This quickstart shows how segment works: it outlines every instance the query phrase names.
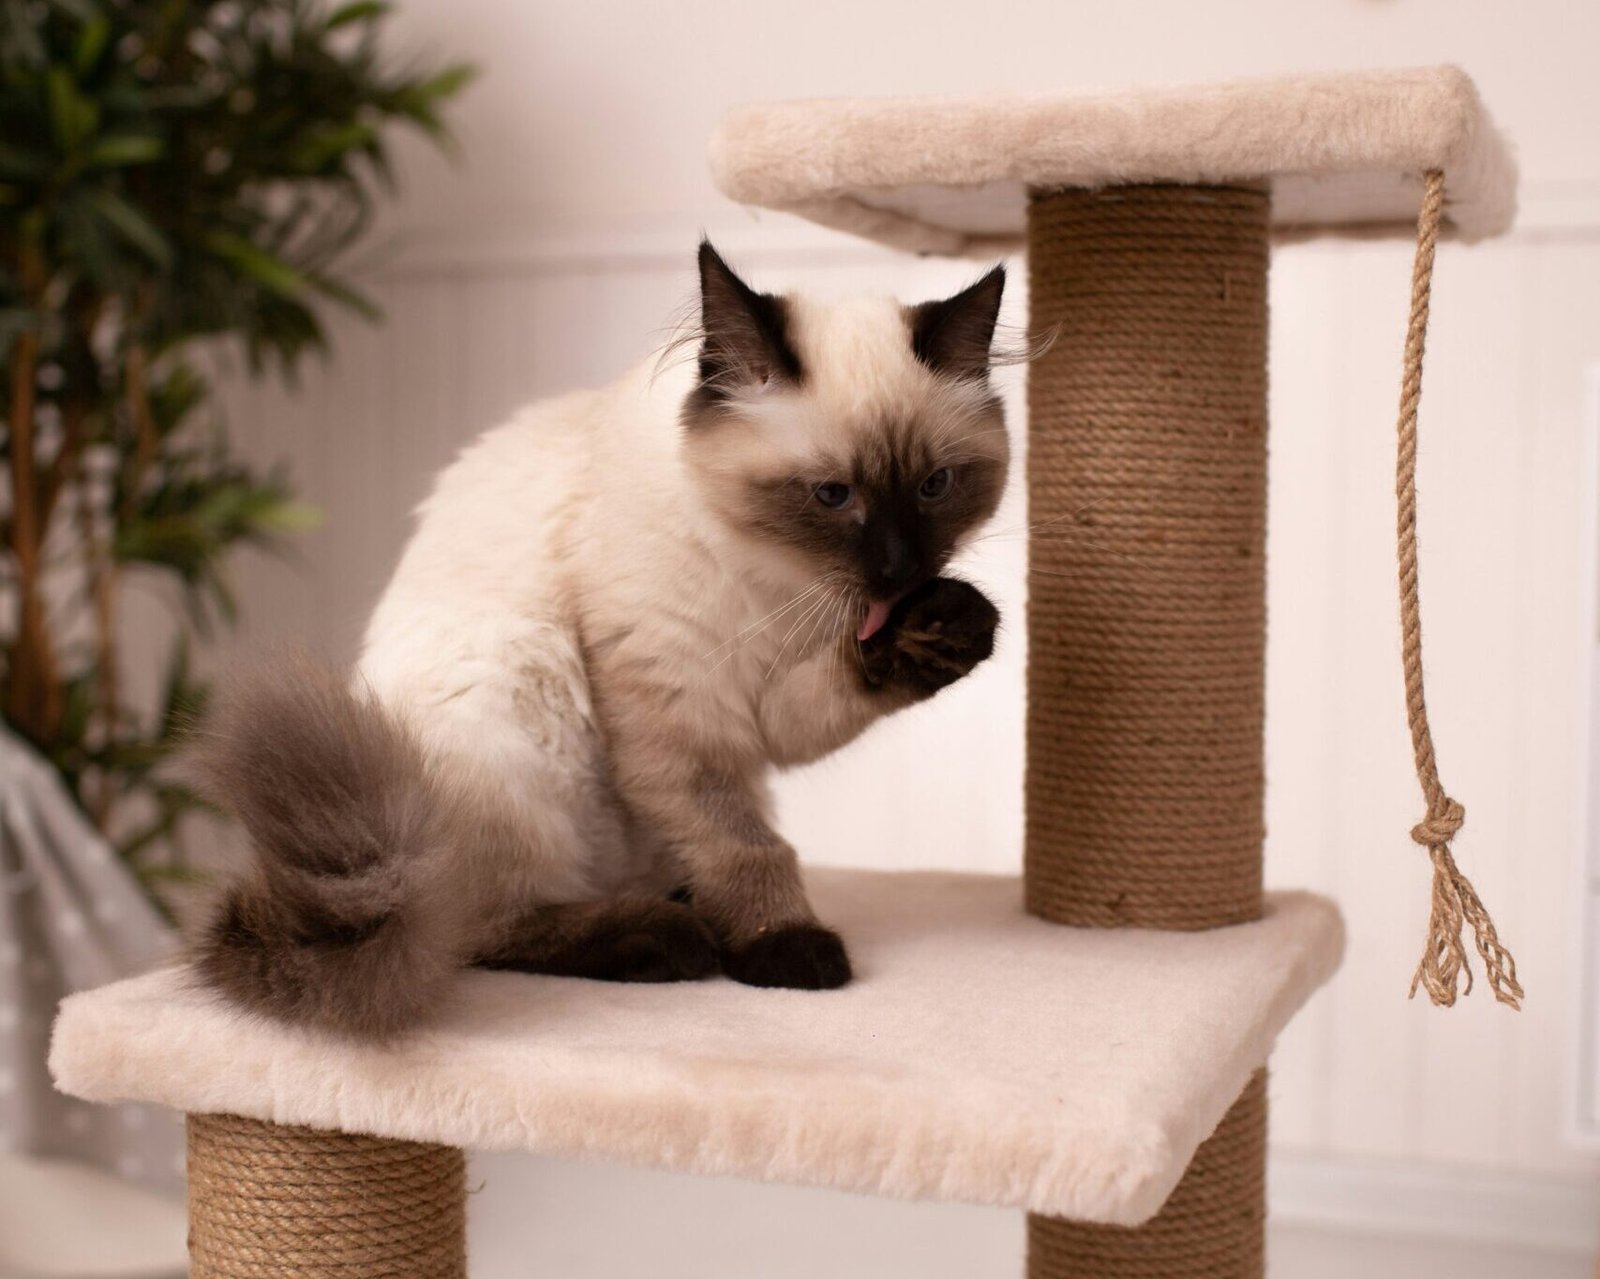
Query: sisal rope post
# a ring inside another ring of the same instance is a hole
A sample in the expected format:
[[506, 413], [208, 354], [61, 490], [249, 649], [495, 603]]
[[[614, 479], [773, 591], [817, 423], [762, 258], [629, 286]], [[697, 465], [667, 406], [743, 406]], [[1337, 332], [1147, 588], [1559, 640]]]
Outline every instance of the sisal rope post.
[[1200, 1146], [1176, 1189], [1155, 1217], [1137, 1228], [1093, 1226], [1031, 1215], [1026, 1222], [1030, 1279], [1208, 1279], [1264, 1273], [1265, 1186], [1267, 1117], [1265, 1069], [1258, 1071], [1214, 1134]]
[[190, 1276], [201, 1279], [465, 1279], [465, 1163], [462, 1151], [454, 1148], [274, 1124], [230, 1115], [189, 1115], [187, 1121]]
[[1425, 699], [1419, 595], [1416, 502], [1417, 428], [1433, 267], [1444, 202], [1443, 172], [1434, 170], [1426, 174], [1424, 197], [1419, 217], [1397, 429], [1397, 542], [1405, 699], [1416, 772], [1426, 806], [1426, 817], [1411, 830], [1411, 839], [1428, 850], [1433, 869], [1430, 917], [1425, 950], [1411, 982], [1410, 995], [1422, 985], [1435, 1005], [1452, 1006], [1458, 994], [1471, 992], [1473, 980], [1462, 938], [1463, 925], [1469, 923], [1493, 993], [1499, 1002], [1518, 1010], [1524, 993], [1517, 979], [1514, 957], [1498, 940], [1493, 921], [1467, 877], [1457, 868], [1450, 842], [1464, 822], [1464, 808], [1446, 792], [1440, 780]]
[[[1262, 905], [1268, 195], [1258, 186], [1133, 185], [1032, 193], [1027, 249], [1034, 327], [1058, 329], [1054, 344], [1031, 366], [1029, 387], [1030, 548], [1025, 894], [1030, 912], [1065, 925], [1199, 930], [1257, 919]], [[1263, 1269], [1266, 1090], [1261, 1071], [1199, 1152], [1169, 1202], [1151, 1222], [1132, 1230], [1029, 1217], [1030, 1279], [1260, 1279]]]

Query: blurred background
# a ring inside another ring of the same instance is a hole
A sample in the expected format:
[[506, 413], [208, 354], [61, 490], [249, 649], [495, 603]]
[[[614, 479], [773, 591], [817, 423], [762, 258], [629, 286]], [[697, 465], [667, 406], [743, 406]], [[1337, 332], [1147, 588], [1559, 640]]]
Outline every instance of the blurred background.
[[[1420, 814], [1405, 728], [1393, 580], [1393, 411], [1411, 265], [1407, 244], [1333, 241], [1279, 249], [1273, 269], [1268, 792], [1268, 882], [1330, 893], [1350, 926], [1345, 968], [1292, 1026], [1272, 1060], [1272, 1274], [1590, 1276], [1600, 1239], [1600, 857], [1590, 861], [1600, 356], [1600, 10], [1589, 0], [1381, 0], [944, 4], [443, 0], [343, 5], [3, 0], [0, 154], [0, 315], [8, 472], [0, 566], [7, 736], [0, 743], [0, 1259], [0, 1274], [167, 1274], [182, 1260], [181, 1163], [170, 1118], [135, 1107], [96, 1113], [48, 1097], [41, 1056], [55, 997], [152, 961], [191, 879], [228, 854], [229, 837], [161, 767], [175, 721], [204, 702], [204, 673], [239, 649], [292, 638], [348, 662], [431, 475], [476, 434], [528, 399], [613, 377], [661, 343], [693, 294], [692, 247], [703, 230], [758, 287], [934, 296], [970, 280], [975, 264], [920, 261], [722, 200], [706, 177], [705, 143], [721, 111], [740, 101], [795, 96], [1046, 91], [1455, 61], [1469, 71], [1521, 158], [1519, 225], [1495, 243], [1441, 250], [1422, 424], [1421, 525], [1430, 704], [1444, 775], [1470, 814], [1457, 851], [1515, 954], [1529, 999], [1517, 1015], [1479, 991], [1447, 1012], [1405, 998], [1427, 914], [1428, 863], [1406, 834]], [[473, 1273], [487, 1279], [527, 1275], [925, 1276], [1021, 1273], [1021, 1216], [497, 1156], [474, 1165]], [[992, 539], [970, 567], [1012, 620], [998, 659], [946, 695], [780, 785], [782, 828], [816, 863], [1017, 871], [1021, 841], [1023, 545], [1019, 537]], [[1013, 492], [996, 525], [1021, 533], [1027, 514]], [[1003, 374], [1020, 438], [1021, 373]], [[1004, 318], [1026, 325], [1021, 271]]]

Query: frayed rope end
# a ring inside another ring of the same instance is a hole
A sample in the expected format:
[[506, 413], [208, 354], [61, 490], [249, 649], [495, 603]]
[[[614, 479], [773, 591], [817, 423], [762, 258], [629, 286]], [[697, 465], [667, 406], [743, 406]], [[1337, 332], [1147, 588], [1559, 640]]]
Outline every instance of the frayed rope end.
[[1517, 1011], [1525, 994], [1516, 976], [1515, 960], [1509, 950], [1499, 943], [1493, 921], [1472, 885], [1456, 864], [1448, 842], [1464, 823], [1464, 809], [1446, 796], [1435, 812], [1411, 830], [1412, 839], [1428, 848], [1433, 867], [1432, 896], [1427, 944], [1411, 983], [1409, 996], [1414, 998], [1420, 985], [1435, 1005], [1447, 1008], [1472, 990], [1473, 978], [1462, 935], [1464, 926], [1469, 924], [1491, 988], [1497, 1001]]

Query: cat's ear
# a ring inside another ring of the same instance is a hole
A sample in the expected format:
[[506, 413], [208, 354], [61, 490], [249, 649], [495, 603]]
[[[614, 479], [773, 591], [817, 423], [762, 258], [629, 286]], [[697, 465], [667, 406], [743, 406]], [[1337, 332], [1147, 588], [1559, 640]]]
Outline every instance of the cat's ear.
[[984, 378], [987, 374], [990, 362], [990, 352], [1006, 278], [1004, 265], [998, 265], [975, 283], [949, 298], [921, 303], [908, 309], [912, 348], [917, 359], [935, 372], [963, 379]]
[[789, 340], [787, 308], [783, 298], [755, 291], [736, 275], [706, 239], [699, 245], [698, 262], [701, 287], [701, 315], [702, 337], [699, 360], [702, 389], [716, 398], [742, 386], [801, 380], [801, 367]]

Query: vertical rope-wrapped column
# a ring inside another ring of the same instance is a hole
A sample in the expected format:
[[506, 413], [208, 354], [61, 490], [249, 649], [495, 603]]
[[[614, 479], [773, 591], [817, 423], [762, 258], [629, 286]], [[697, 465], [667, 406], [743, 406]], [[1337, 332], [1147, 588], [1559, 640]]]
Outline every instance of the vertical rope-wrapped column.
[[1029, 1215], [1027, 1226], [1029, 1279], [1244, 1279], [1261, 1279], [1265, 1271], [1264, 1248], [1266, 1143], [1266, 1072], [1259, 1070], [1211, 1138], [1199, 1148], [1183, 1178], [1158, 1215], [1138, 1228], [1097, 1226]]
[[460, 1149], [274, 1124], [227, 1115], [188, 1115], [189, 1243], [192, 1279], [466, 1279], [464, 1154]]
[[[1054, 922], [1079, 926], [1203, 929], [1252, 920], [1261, 913], [1265, 587], [1268, 194], [1255, 186], [1133, 186], [1033, 193], [1030, 203], [1028, 252], [1033, 326], [1056, 337], [1031, 368], [1029, 390], [1030, 593], [1025, 878], [1027, 909]], [[1030, 1279], [1257, 1278], [1263, 1273], [1265, 1074], [1259, 1074], [1197, 1157], [1161, 1215], [1134, 1231], [1029, 1218]]]

